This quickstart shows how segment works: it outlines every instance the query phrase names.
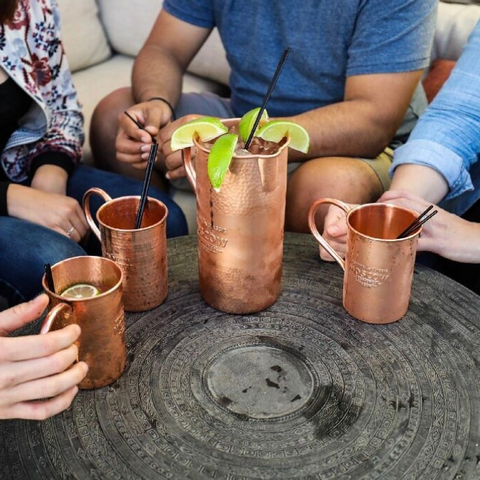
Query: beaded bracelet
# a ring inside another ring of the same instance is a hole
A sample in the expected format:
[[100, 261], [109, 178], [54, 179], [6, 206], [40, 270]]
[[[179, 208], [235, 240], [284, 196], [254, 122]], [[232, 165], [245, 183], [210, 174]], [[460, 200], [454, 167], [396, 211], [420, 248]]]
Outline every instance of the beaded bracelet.
[[169, 108], [171, 112], [171, 116], [173, 120], [176, 120], [176, 116], [175, 111], [173, 107], [169, 101], [162, 97], [153, 97], [148, 100], [149, 101], [158, 100], [164, 102]]

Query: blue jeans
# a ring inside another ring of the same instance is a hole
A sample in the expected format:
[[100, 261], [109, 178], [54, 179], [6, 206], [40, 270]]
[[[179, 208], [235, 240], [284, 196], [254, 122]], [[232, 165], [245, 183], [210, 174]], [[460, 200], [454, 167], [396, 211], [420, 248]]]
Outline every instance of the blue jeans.
[[[45, 263], [54, 264], [66, 258], [89, 254], [100, 255], [100, 244], [94, 235], [90, 235], [89, 243], [83, 247], [61, 234], [37, 224], [11, 217], [0, 217], [0, 295], [6, 297], [10, 306], [32, 298], [42, 291], [41, 282]], [[85, 191], [94, 186], [104, 190], [113, 198], [129, 195], [140, 195], [142, 188], [142, 182], [116, 174], [80, 165], [70, 177], [67, 187], [67, 195], [75, 199], [81, 204]], [[188, 234], [186, 219], [180, 208], [168, 195], [151, 186], [148, 195], [161, 201], [168, 207], [167, 228], [167, 238]], [[96, 218], [96, 213], [103, 201], [95, 196], [91, 200], [92, 215]]]

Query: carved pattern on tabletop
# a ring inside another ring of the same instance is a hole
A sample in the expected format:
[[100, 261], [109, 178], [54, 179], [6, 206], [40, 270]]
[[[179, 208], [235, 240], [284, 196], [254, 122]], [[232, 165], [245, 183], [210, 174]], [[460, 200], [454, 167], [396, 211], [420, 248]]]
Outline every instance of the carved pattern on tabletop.
[[[116, 383], [99, 390], [81, 391], [68, 411], [44, 422], [0, 421], [0, 478], [8, 479], [155, 479], [159, 478], [272, 479], [360, 479], [393, 478], [424, 479], [480, 479], [480, 300], [457, 284], [449, 283], [426, 268], [416, 267], [410, 307], [406, 317], [397, 323], [377, 327], [349, 318], [342, 306], [342, 270], [336, 265], [319, 262], [317, 245], [309, 236], [287, 235], [282, 293], [279, 300], [266, 311], [246, 316], [224, 314], [205, 305], [198, 292], [195, 237], [169, 240], [170, 287], [167, 301], [154, 311], [126, 315], [127, 366], [124, 374]], [[39, 325], [25, 328], [26, 334]]]

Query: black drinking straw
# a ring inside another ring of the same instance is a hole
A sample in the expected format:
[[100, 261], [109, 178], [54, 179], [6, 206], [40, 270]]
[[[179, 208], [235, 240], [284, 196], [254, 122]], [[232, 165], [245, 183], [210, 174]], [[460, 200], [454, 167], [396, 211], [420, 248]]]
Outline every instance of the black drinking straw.
[[148, 195], [148, 192], [150, 185], [153, 168], [157, 154], [158, 149], [158, 145], [157, 141], [154, 136], [149, 133], [139, 122], [126, 111], [123, 112], [141, 129], [147, 132], [151, 136], [152, 140], [152, 146], [151, 146], [147, 165], [143, 184], [139, 206], [137, 213], [135, 225], [134, 229], [139, 229], [141, 225]]
[[47, 285], [50, 290], [54, 293], [56, 293], [54, 283], [53, 276], [50, 263], [45, 263], [44, 268], [46, 276]]
[[249, 147], [259, 123], [267, 104], [275, 86], [282, 70], [285, 62], [292, 48], [288, 47], [284, 51], [280, 60], [278, 64], [275, 72], [261, 106], [252, 129], [250, 133], [244, 148], [247, 151]]
[[425, 215], [434, 207], [431, 205], [417, 217], [397, 238], [398, 239], [404, 238], [410, 235], [422, 225], [436, 214], [439, 211], [435, 210], [430, 214], [426, 218]]
[[143, 184], [139, 207], [137, 213], [135, 225], [135, 229], [140, 228], [142, 221], [148, 195], [149, 186], [150, 186], [151, 177], [158, 149], [158, 144], [155, 140], [151, 147]]

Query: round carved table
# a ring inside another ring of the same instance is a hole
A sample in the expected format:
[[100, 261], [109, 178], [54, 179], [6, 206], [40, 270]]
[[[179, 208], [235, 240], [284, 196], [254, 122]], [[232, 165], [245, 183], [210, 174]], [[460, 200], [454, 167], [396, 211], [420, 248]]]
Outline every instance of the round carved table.
[[368, 325], [351, 318], [342, 307], [342, 271], [338, 265], [319, 261], [317, 244], [310, 236], [286, 234], [282, 294], [272, 307], [255, 315], [239, 316], [222, 313], [207, 306], [198, 293], [196, 236], [169, 240], [169, 295], [165, 303], [153, 311], [127, 315], [128, 368], [115, 384], [95, 391], [80, 391], [69, 410], [43, 422], [13, 420], [0, 422], [0, 479], [159, 479], [251, 479], [455, 479], [480, 478], [480, 298], [462, 286], [424, 267], [416, 266], [409, 312], [400, 322], [383, 326]]

